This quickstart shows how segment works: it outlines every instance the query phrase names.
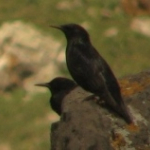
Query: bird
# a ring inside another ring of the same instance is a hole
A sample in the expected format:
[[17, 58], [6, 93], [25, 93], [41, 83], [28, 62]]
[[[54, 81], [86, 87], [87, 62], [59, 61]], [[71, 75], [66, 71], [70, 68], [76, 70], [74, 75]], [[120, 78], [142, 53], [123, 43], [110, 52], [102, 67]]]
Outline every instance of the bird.
[[49, 89], [51, 93], [50, 104], [53, 110], [60, 116], [62, 114], [62, 110], [61, 108], [64, 97], [72, 90], [77, 86], [75, 82], [70, 79], [62, 77], [57, 77], [55, 78], [49, 82], [45, 83], [39, 83], [34, 85], [39, 86], [45, 87]]
[[60, 30], [64, 33], [67, 42], [66, 51], [66, 61], [67, 67], [72, 77], [76, 82], [76, 83], [84, 89], [103, 99], [110, 108], [125, 119], [125, 121], [129, 124], [133, 122], [133, 120], [128, 111], [127, 107], [124, 102], [121, 94], [121, 90], [118, 82], [113, 72], [108, 64], [105, 60], [94, 47], [91, 42], [89, 34], [83, 27], [77, 24], [71, 23], [70, 24], [66, 24], [58, 26], [52, 25], [49, 26]]

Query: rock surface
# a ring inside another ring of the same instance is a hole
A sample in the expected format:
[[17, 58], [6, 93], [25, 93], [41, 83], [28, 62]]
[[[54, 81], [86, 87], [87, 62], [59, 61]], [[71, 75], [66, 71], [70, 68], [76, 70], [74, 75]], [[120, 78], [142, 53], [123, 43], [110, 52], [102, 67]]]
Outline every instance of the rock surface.
[[[32, 25], [30, 24], [24, 23], [20, 21], [16, 21], [14, 22], [7, 22], [1, 25], [0, 30], [0, 84], [0, 91], [5, 91], [10, 90], [14, 87], [21, 87], [26, 89], [24, 90], [32, 91], [35, 89], [34, 84], [38, 82], [44, 82], [43, 79], [44, 78], [46, 82], [50, 80], [58, 73], [61, 66], [64, 62], [64, 53], [62, 50], [62, 46], [60, 42], [58, 42], [50, 36], [47, 35]], [[35, 90], [40, 90], [39, 88]]]
[[121, 3], [124, 10], [127, 14], [134, 15], [141, 15], [150, 14], [150, 1], [148, 0], [121, 0]]
[[148, 17], [142, 17], [144, 18], [140, 17], [142, 18], [134, 18], [131, 23], [131, 25], [130, 25], [132, 30], [136, 32], [144, 35], [148, 37], [150, 37], [150, 18]]
[[59, 121], [53, 124], [51, 130], [51, 150], [149, 150], [150, 148], [150, 86], [150, 71], [146, 71], [140, 73], [140, 74], [124, 78], [120, 80], [120, 84], [122, 88], [122, 92], [125, 101], [134, 120], [135, 125], [127, 125], [122, 118], [120, 118], [116, 113], [112, 112], [104, 105], [99, 105], [95, 102], [96, 98], [92, 97], [86, 101], [85, 98], [89, 97], [91, 94], [78, 87], [69, 93], [65, 98], [63, 102], [62, 108], [63, 112]]

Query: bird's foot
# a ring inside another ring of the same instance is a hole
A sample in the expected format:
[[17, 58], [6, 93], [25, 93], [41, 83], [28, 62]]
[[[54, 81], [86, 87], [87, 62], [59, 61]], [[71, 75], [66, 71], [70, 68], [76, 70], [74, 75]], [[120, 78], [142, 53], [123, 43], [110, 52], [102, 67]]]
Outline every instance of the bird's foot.
[[105, 103], [104, 100], [99, 97], [100, 96], [95, 95], [91, 95], [89, 96], [82, 101], [90, 101], [91, 100], [100, 105], [104, 104]]
[[90, 101], [91, 100], [96, 102], [99, 101], [99, 97], [95, 95], [91, 95], [87, 97], [82, 101]]

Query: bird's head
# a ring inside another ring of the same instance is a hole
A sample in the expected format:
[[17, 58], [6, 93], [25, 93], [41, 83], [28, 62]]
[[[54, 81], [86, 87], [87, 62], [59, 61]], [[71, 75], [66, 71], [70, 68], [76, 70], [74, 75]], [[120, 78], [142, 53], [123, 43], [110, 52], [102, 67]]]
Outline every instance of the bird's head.
[[74, 82], [74, 81], [71, 80], [66, 78], [60, 77], [56, 77], [58, 78], [55, 78], [49, 82], [45, 83], [34, 84], [37, 86], [47, 87], [51, 92], [52, 94], [56, 94], [62, 91], [69, 91], [76, 87], [77, 86]]
[[66, 25], [56, 26], [51, 25], [49, 26], [60, 30], [65, 34], [65, 35], [67, 39], [67, 40], [71, 40], [73, 38], [81, 38], [87, 40], [89, 40], [89, 35], [85, 29], [79, 25], [75, 24], [64, 24]]

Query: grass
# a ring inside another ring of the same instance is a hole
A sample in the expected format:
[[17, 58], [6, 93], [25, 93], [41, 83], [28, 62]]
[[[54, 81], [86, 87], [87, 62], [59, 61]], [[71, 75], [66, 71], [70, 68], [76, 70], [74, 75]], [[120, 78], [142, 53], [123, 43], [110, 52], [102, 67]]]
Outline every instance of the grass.
[[[149, 68], [149, 49], [150, 45], [149, 38], [143, 35], [136, 33], [130, 29], [130, 24], [133, 17], [126, 16], [123, 12], [120, 7], [119, 0], [109, 0], [101, 1], [97, 0], [93, 1], [89, 0], [70, 0], [66, 1], [54, 0], [24, 0], [20, 2], [19, 0], [15, 0], [7, 1], [7, 3], [2, 0], [0, 0], [0, 24], [6, 21], [22, 20], [25, 22], [29, 22], [34, 24], [42, 30], [48, 34], [53, 34], [57, 40], [60, 40], [65, 46], [65, 40], [64, 36], [57, 31], [49, 28], [49, 24], [63, 24], [73, 22], [82, 24], [83, 23], [91, 25], [88, 30], [91, 36], [92, 41], [95, 46], [100, 52], [102, 56], [106, 59], [111, 66], [118, 78], [129, 74], [133, 74], [141, 71], [145, 69]], [[28, 94], [21, 90], [16, 89], [12, 93], [8, 93], [0, 96], [0, 118], [1, 122], [0, 131], [0, 149], [4, 150], [1, 146], [2, 144], [8, 147], [13, 150], [34, 150], [49, 149], [50, 142], [49, 141], [49, 127], [51, 122], [48, 118], [52, 111], [49, 109], [49, 105], [48, 101], [49, 97], [49, 94], [39, 94], [32, 97], [28, 98]], [[116, 36], [108, 38], [104, 36], [105, 31], [112, 27], [117, 28], [118, 32]], [[103, 17], [102, 13], [104, 10], [110, 13], [110, 18]], [[64, 70], [65, 74], [69, 71]]]
[[41, 94], [35, 95], [35, 96], [31, 98], [33, 99], [28, 101], [26, 97], [26, 93], [22, 90], [16, 90], [11, 94], [7, 94], [1, 97], [0, 100], [0, 118], [1, 122], [0, 131], [0, 150], [1, 148], [1, 144], [3, 143], [7, 143], [6, 146], [10, 146], [11, 149], [18, 150], [23, 150], [32, 149], [40, 150], [44, 147], [45, 149], [49, 149], [49, 144], [50, 146], [49, 139], [49, 134], [50, 130], [49, 129], [51, 122], [48, 116], [49, 116], [51, 111], [49, 107], [49, 103], [48, 100], [49, 94]]
[[[115, 0], [99, 1], [98, 0], [92, 1], [88, 0], [72, 1], [71, 0], [65, 1], [51, 0], [53, 1], [44, 0], [46, 1], [38, 0], [25, 0], [20, 3], [18, 0], [9, 1], [7, 4], [0, 0], [0, 23], [7, 21], [20, 19], [26, 22], [31, 22], [36, 25], [41, 29], [49, 34], [53, 34], [57, 39], [64, 39], [64, 37], [57, 31], [49, 28], [49, 24], [61, 24], [73, 22], [78, 23], [88, 23], [91, 27], [87, 30], [90, 32], [91, 38], [94, 44], [111, 66], [117, 76], [117, 77], [121, 77], [125, 75], [132, 74], [136, 73], [142, 70], [149, 68], [148, 61], [149, 52], [148, 52], [150, 45], [149, 38], [136, 33], [130, 29], [130, 25], [132, 17], [125, 15], [121, 9], [120, 5], [119, 0]], [[117, 28], [119, 32], [117, 36], [110, 38], [104, 36], [104, 32], [111, 27]], [[104, 10], [110, 14], [111, 18], [104, 18], [102, 14]], [[65, 40], [62, 41], [65, 43]], [[137, 63], [134, 62], [137, 61]]]

